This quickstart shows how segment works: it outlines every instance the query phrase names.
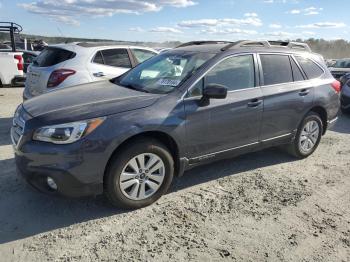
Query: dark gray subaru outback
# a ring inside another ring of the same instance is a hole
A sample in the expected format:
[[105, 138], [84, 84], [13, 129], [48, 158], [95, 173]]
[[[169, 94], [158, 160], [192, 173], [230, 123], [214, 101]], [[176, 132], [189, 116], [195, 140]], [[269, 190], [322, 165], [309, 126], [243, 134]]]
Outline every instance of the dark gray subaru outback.
[[339, 98], [340, 84], [332, 77], [321, 56], [311, 52], [308, 46], [298, 43], [258, 41], [218, 42], [197, 42], [185, 44], [150, 59], [116, 79], [83, 85], [46, 94], [25, 102], [16, 110], [11, 134], [14, 146], [18, 172], [34, 187], [44, 192], [69, 196], [97, 195], [104, 192], [111, 202], [115, 205], [127, 208], [139, 208], [153, 203], [167, 191], [174, 176], [181, 176], [186, 169], [218, 159], [226, 158], [272, 146], [283, 145], [296, 157], [303, 158], [313, 153], [319, 144], [321, 137], [336, 120], [340, 104]]

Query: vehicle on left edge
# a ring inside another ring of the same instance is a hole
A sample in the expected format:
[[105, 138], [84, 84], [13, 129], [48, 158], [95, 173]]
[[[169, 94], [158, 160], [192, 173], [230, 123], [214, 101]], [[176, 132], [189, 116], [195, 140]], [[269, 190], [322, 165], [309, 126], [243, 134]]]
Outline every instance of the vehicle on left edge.
[[[16, 47], [15, 40], [15, 36], [22, 31], [22, 27], [16, 23], [10, 22], [0, 22], [0, 32], [9, 33], [11, 41], [11, 45], [10, 49], [6, 49], [0, 50], [0, 86], [16, 86], [18, 82], [24, 82], [24, 65], [22, 56], [23, 52], [19, 51]], [[8, 45], [4, 46], [7, 47]]]
[[118, 45], [114, 43], [94, 42], [83, 42], [77, 43], [59, 44], [46, 47], [28, 68], [27, 76], [23, 96], [23, 101], [39, 95], [59, 89], [104, 80], [108, 80], [121, 75], [137, 65], [154, 56], [159, 52], [150, 48], [136, 46]]

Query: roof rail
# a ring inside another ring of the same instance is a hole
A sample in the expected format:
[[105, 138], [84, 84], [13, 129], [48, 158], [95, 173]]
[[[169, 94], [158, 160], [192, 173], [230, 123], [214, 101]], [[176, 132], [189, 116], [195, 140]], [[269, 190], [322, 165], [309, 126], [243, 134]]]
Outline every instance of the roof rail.
[[264, 40], [265, 41], [258, 41], [244, 40], [240, 40], [242, 41], [233, 42], [227, 45], [221, 49], [221, 51], [225, 51], [233, 47], [233, 48], [246, 47], [258, 47], [256, 46], [265, 47], [267, 48], [272, 47], [271, 46], [269, 42]]
[[190, 42], [184, 43], [174, 48], [177, 48], [189, 46], [196, 45], [213, 44], [218, 44], [233, 43], [229, 41], [192, 41]]
[[288, 48], [295, 49], [303, 49], [308, 52], [312, 52], [311, 48], [310, 47], [307, 43], [293, 42], [289, 42], [287, 46]]
[[259, 41], [242, 40], [240, 41], [230, 43], [221, 49], [221, 51], [225, 51], [231, 48], [250, 47], [261, 47], [270, 48], [276, 46], [288, 48], [293, 49], [300, 49], [304, 50], [308, 52], [312, 52], [312, 51], [308, 44], [304, 43], [297, 42], [281, 41], [269, 41], [265, 40]]
[[72, 42], [75, 44], [81, 47], [87, 47], [85, 48], [94, 47], [106, 46], [121, 45], [129, 45], [125, 42], [111, 41], [100, 41], [96, 42], [90, 41], [92, 42]]
[[305, 51], [312, 52], [312, 51], [308, 44], [299, 42], [281, 41], [269, 41], [269, 43], [273, 46], [279, 46], [294, 49], [304, 49]]

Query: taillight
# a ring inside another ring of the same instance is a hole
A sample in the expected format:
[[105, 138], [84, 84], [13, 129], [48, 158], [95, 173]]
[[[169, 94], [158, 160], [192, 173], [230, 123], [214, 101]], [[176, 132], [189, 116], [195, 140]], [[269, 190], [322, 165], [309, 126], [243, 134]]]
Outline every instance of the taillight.
[[335, 80], [331, 85], [334, 90], [338, 93], [341, 91], [341, 83], [337, 80]]
[[67, 78], [70, 76], [75, 74], [76, 72], [76, 71], [69, 69], [59, 69], [52, 72], [49, 78], [47, 85], [48, 88], [56, 87], [60, 84]]
[[18, 60], [17, 61], [17, 66], [18, 70], [23, 71], [24, 68], [22, 55], [14, 55], [14, 59]]

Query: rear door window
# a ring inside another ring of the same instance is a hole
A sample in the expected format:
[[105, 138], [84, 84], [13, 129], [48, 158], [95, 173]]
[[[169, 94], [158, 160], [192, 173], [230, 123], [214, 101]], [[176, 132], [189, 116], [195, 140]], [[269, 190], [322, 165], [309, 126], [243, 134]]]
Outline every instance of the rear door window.
[[324, 72], [316, 63], [311, 60], [311, 59], [299, 56], [295, 56], [296, 59], [302, 68], [309, 79], [312, 79], [320, 77]]
[[157, 54], [153, 52], [148, 50], [136, 49], [132, 49], [132, 51], [138, 63], [141, 63], [156, 55]]
[[102, 53], [105, 64], [110, 66], [117, 67], [129, 68], [133, 67], [131, 65], [130, 59], [128, 54], [127, 49], [123, 49], [121, 48], [119, 49], [110, 49], [102, 50], [101, 53]]
[[43, 50], [34, 61], [34, 65], [40, 67], [47, 67], [55, 65], [63, 62], [75, 57], [76, 54], [74, 52], [60, 48], [59, 48], [50, 47]]
[[291, 65], [290, 63], [289, 56], [287, 55], [276, 55], [274, 54], [270, 55], [261, 54], [260, 57], [262, 66], [263, 76], [264, 85], [269, 85], [280, 84], [284, 83], [293, 82], [293, 78]]

